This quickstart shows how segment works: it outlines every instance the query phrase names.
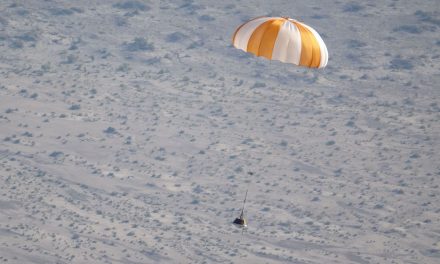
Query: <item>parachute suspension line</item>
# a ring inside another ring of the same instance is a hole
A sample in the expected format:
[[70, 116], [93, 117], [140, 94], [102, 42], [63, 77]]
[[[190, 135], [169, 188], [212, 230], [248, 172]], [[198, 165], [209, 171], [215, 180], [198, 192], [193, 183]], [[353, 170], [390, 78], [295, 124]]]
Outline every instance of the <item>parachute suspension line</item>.
[[[246, 191], [245, 198], [243, 204], [242, 210], [240, 215], [240, 219], [244, 219], [244, 210], [247, 197], [248, 192], [248, 188]], [[242, 228], [241, 238], [242, 237], [243, 237], [244, 232], [245, 228]]]
[[[242, 210], [240, 216], [241, 219], [243, 219], [244, 215], [244, 210], [247, 197], [249, 187], [251, 182], [249, 181], [248, 183], [246, 192], [243, 204]], [[248, 175], [253, 176], [254, 174], [254, 173], [250, 171], [249, 170]]]
[[245, 198], [243, 204], [242, 211], [241, 209], [240, 219], [243, 219], [244, 215], [244, 210], [247, 197], [248, 190], [247, 188]]

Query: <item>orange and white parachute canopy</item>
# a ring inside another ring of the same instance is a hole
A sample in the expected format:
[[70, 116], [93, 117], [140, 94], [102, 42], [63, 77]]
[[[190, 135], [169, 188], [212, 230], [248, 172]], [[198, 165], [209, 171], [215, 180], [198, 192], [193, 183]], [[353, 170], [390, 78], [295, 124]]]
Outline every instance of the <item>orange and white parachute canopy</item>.
[[318, 33], [312, 28], [302, 23], [290, 18], [282, 17], [258, 17], [247, 22], [238, 27], [234, 34], [232, 42], [236, 48], [252, 53], [257, 56], [261, 56], [273, 60], [277, 60], [302, 66], [314, 68], [322, 68], [326, 66], [328, 61], [328, 51], [324, 42]]

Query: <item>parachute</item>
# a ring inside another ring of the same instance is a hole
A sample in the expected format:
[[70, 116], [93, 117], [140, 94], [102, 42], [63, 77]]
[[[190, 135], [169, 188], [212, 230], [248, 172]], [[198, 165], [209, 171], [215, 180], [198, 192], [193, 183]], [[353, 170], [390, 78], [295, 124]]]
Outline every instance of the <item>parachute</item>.
[[243, 24], [237, 28], [233, 36], [232, 42], [234, 47], [253, 54], [257, 56], [261, 56], [271, 60], [276, 60], [297, 65], [313, 68], [322, 68], [326, 66], [328, 61], [328, 51], [324, 42], [318, 33], [313, 28], [298, 21], [287, 17], [257, 17]]

